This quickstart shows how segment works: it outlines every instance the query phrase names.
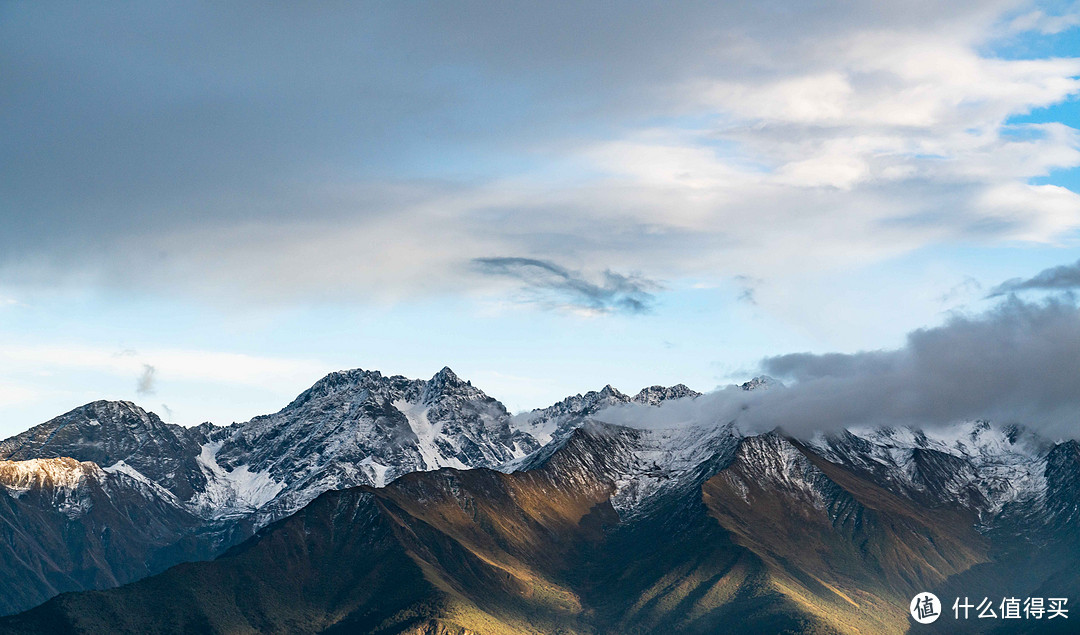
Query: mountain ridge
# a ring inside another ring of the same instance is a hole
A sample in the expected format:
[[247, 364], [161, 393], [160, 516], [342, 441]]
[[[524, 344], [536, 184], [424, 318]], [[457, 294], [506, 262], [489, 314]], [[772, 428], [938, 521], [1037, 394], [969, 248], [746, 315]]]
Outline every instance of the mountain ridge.
[[[0, 560], [12, 572], [0, 585], [32, 581], [5, 610], [25, 609], [59, 592], [133, 584], [111, 591], [66, 594], [0, 624], [3, 633], [56, 627], [58, 632], [176, 630], [427, 633], [534, 633], [713, 632], [722, 625], [752, 632], [904, 632], [908, 594], [929, 589], [945, 595], [994, 584], [1018, 594], [1071, 585], [1068, 568], [1079, 564], [1080, 444], [1053, 443], [1022, 427], [973, 421], [937, 428], [853, 428], [796, 439], [778, 429], [760, 433], [745, 430], [734, 420], [684, 419], [660, 404], [700, 396], [684, 386], [648, 387], [631, 397], [611, 387], [567, 397], [549, 407], [512, 417], [499, 402], [445, 367], [428, 381], [357, 369], [329, 374], [276, 413], [228, 426], [171, 427], [133, 405], [93, 402], [0, 444], [9, 454], [56, 453], [66, 446], [114, 461], [107, 466], [57, 457], [0, 464], [1, 509], [21, 546], [63, 566], [27, 569], [0, 540]], [[175, 492], [196, 480], [165, 471], [159, 482], [137, 467], [170, 448], [183, 449], [168, 465], [196, 465], [206, 485], [185, 500]], [[59, 526], [99, 562], [79, 569], [65, 540], [35, 540], [34, 535], [56, 536]], [[735, 390], [768, 390], [783, 387], [773, 379], [755, 378]], [[640, 408], [675, 418], [633, 424]], [[602, 421], [607, 407], [619, 408], [619, 424]], [[120, 433], [112, 443], [99, 443], [102, 429]], [[369, 586], [367, 592], [341, 586], [341, 579]], [[197, 608], [190, 615], [176, 603], [180, 598]], [[280, 586], [257, 573], [284, 577]], [[170, 565], [217, 556], [209, 562]]]
[[[184, 565], [121, 589], [61, 596], [25, 614], [0, 621], [0, 632], [27, 632], [47, 624], [58, 632], [183, 632], [198, 625], [214, 632], [448, 632], [519, 633], [714, 632], [720, 627], [751, 632], [906, 632], [907, 601], [914, 592], [939, 587], [970, 570], [995, 566], [990, 539], [976, 531], [976, 514], [959, 506], [934, 510], [874, 482], [868, 474], [829, 460], [806, 444], [776, 431], [744, 437], [729, 425], [709, 443], [693, 433], [683, 436], [588, 421], [534, 463], [511, 473], [483, 468], [412, 472], [381, 488], [366, 486], [326, 492], [292, 516], [274, 522], [215, 561]], [[655, 466], [652, 457], [690, 442], [696, 450], [683, 466]], [[620, 502], [620, 491], [647, 492]]]
[[[182, 560], [209, 557], [242, 540], [261, 527], [297, 511], [324, 491], [360, 485], [382, 486], [405, 473], [442, 467], [496, 467], [537, 450], [542, 445], [526, 432], [512, 427], [512, 418], [503, 405], [445, 367], [427, 381], [360, 369], [329, 373], [277, 412], [223, 427], [208, 423], [189, 428], [169, 424], [131, 402], [93, 401], [0, 442], [0, 459], [35, 461], [65, 457], [94, 466], [96, 479], [128, 486], [109, 488], [127, 501], [121, 507], [150, 495], [160, 516], [171, 519], [177, 531], [146, 539], [135, 536], [136, 518], [112, 520], [121, 528], [115, 535], [132, 535], [138, 549], [169, 549], [175, 544]], [[156, 572], [177, 561], [159, 557], [152, 568], [129, 567], [142, 574], [113, 575], [114, 565], [101, 564], [102, 575], [58, 586], [43, 581], [44, 574], [21, 564], [14, 552], [0, 590], [20, 601], [0, 606], [0, 614], [30, 607], [61, 591], [110, 586]], [[15, 502], [7, 520], [14, 531], [27, 538], [40, 531], [39, 514], [55, 512], [43, 497]], [[10, 468], [8, 479], [0, 471], [0, 490], [17, 499], [21, 485]], [[9, 539], [7, 549], [17, 544], [43, 552], [64, 551], [61, 544], [34, 545], [31, 537], [18, 542]], [[63, 521], [98, 526], [91, 509], [80, 517]], [[28, 594], [5, 591], [22, 583], [35, 590]], [[685, 393], [684, 388], [659, 389], [660, 397]], [[33, 499], [41, 510], [28, 505]], [[24, 521], [37, 529], [20, 526]]]

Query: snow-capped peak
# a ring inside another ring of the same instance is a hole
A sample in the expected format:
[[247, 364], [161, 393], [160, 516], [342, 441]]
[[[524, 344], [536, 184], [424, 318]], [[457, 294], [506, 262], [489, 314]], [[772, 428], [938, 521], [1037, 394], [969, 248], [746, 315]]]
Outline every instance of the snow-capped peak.
[[975, 512], [984, 522], [988, 522], [1011, 504], [1041, 505], [1046, 491], [1046, 457], [1053, 445], [1033, 432], [1017, 426], [998, 426], [982, 419], [945, 426], [918, 428], [897, 427], [869, 428], [854, 427], [836, 434], [818, 434], [809, 442], [810, 447], [829, 460], [875, 476], [879, 480], [935, 503], [959, 503]]
[[695, 391], [680, 383], [673, 386], [667, 387], [656, 385], [644, 388], [636, 395], [631, 400], [632, 402], [646, 405], [655, 406], [665, 401], [690, 397], [690, 398], [701, 396], [701, 393]]
[[783, 383], [769, 376], [762, 375], [753, 378], [739, 386], [745, 391], [760, 390], [769, 390], [774, 388], [783, 387]]

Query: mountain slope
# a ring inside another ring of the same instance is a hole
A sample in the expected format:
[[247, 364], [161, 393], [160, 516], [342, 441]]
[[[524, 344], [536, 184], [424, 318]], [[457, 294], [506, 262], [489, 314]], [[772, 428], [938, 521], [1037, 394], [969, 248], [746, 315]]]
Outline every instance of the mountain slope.
[[[55, 632], [329, 632], [414, 633], [449, 632], [520, 633], [712, 633], [722, 629], [750, 632], [902, 632], [908, 628], [906, 601], [913, 594], [990, 560], [988, 542], [974, 530], [974, 516], [962, 506], [929, 513], [909, 498], [888, 492], [849, 468], [829, 461], [802, 444], [774, 433], [740, 439], [730, 427], [717, 427], [711, 437], [672, 430], [636, 430], [592, 422], [518, 472], [446, 469], [408, 474], [379, 490], [366, 487], [330, 492], [213, 562], [181, 565], [161, 575], [112, 591], [65, 595], [27, 613], [0, 621], [0, 632], [30, 632], [47, 627]], [[683, 460], [663, 466], [650, 458], [673, 451]]]
[[[206, 424], [189, 429], [163, 423], [157, 416], [127, 402], [93, 402], [0, 443], [0, 456], [29, 460], [70, 457], [83, 464], [87, 475], [76, 490], [82, 515], [73, 520], [67, 512], [71, 506], [65, 497], [7, 489], [16, 499], [0, 511], [0, 522], [21, 539], [8, 541], [7, 549], [37, 554], [33, 559], [10, 554], [2, 570], [0, 615], [28, 608], [61, 591], [110, 587], [157, 572], [176, 562], [212, 556], [250, 536], [257, 528], [296, 511], [325, 491], [363, 485], [381, 486], [406, 473], [448, 467], [497, 467], [523, 458], [541, 446], [530, 434], [513, 426], [510, 415], [501, 404], [445, 368], [429, 380], [413, 380], [360, 369], [329, 374], [279, 412], [227, 427]], [[94, 555], [103, 550], [98, 539], [71, 537], [73, 522], [79, 531], [110, 537], [111, 557], [88, 556], [76, 563], [78, 548]], [[680, 386], [670, 388], [654, 387], [641, 391], [654, 403], [692, 393]]]
[[[279, 412], [240, 425], [211, 432], [203, 448], [204, 464], [219, 466], [218, 475], [241, 472], [266, 484], [264, 500], [256, 500], [249, 510], [258, 510], [260, 524], [295, 511], [324, 491], [359, 485], [382, 485], [407, 472], [445, 467], [492, 467], [537, 449], [539, 444], [527, 435], [509, 428], [509, 414], [501, 404], [445, 368], [428, 381], [411, 380], [398, 376], [386, 377], [377, 371], [358, 370], [333, 373], [320, 381]], [[217, 513], [245, 510], [227, 505], [218, 506]], [[214, 499], [212, 491], [204, 500], [213, 503], [228, 499]]]
[[121, 461], [174, 494], [180, 501], [186, 501], [205, 488], [206, 480], [195, 459], [199, 455], [198, 442], [189, 429], [162, 422], [157, 415], [145, 411], [130, 402], [96, 401], [73, 410], [6, 440], [0, 442], [0, 459], [17, 461], [21, 460], [66, 457], [92, 462], [104, 468], [112, 466]]
[[171, 493], [119, 471], [108, 472], [92, 463], [59, 458], [22, 461], [0, 461], [0, 572], [0, 613], [24, 610], [62, 592], [120, 585], [161, 571], [175, 563], [211, 555], [196, 543], [182, 540], [199, 525], [199, 519], [185, 511]]

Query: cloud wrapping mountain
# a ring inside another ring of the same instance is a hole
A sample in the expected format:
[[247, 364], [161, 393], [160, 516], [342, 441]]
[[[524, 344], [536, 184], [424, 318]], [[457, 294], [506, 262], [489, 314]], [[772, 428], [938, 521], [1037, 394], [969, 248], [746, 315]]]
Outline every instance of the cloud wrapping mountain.
[[789, 433], [804, 436], [856, 426], [943, 426], [964, 420], [988, 419], [1003, 423], [1022, 423], [1054, 438], [1077, 438], [1080, 419], [1080, 309], [1068, 302], [1052, 299], [1036, 305], [1013, 298], [984, 314], [971, 317], [955, 316], [942, 326], [910, 332], [904, 347], [893, 350], [823, 354], [801, 353], [766, 358], [761, 367], [769, 375], [789, 381], [784, 389], [745, 391], [732, 386], [694, 400], [666, 403], [651, 412], [631, 405], [607, 409], [596, 416], [610, 422], [637, 426], [666, 425], [673, 421], [699, 422], [735, 421], [746, 430], [761, 432], [779, 427]]

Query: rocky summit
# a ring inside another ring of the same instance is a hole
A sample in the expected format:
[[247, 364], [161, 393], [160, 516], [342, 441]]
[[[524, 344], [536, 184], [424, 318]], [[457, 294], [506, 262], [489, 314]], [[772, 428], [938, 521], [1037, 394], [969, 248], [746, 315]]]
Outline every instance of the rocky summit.
[[[0, 620], [0, 633], [115, 633], [654, 633], [904, 633], [911, 627], [907, 603], [915, 593], [930, 590], [941, 596], [1076, 596], [1080, 538], [1075, 522], [1080, 498], [1080, 452], [1075, 441], [1048, 440], [1020, 426], [977, 421], [927, 428], [852, 428], [795, 439], [780, 430], [746, 431], [738, 421], [681, 416], [699, 395], [683, 386], [646, 388], [632, 398], [611, 387], [575, 395], [544, 409], [512, 416], [496, 401], [446, 368], [427, 381], [358, 370], [329, 374], [277, 413], [230, 426], [173, 427], [130, 404], [93, 403], [4, 442], [1, 467], [5, 612], [32, 609]], [[737, 393], [780, 387], [766, 378], [732, 389]], [[1036, 633], [1066, 628], [1055, 621], [1025, 624]], [[604, 420], [607, 408], [619, 408], [618, 425]]]

